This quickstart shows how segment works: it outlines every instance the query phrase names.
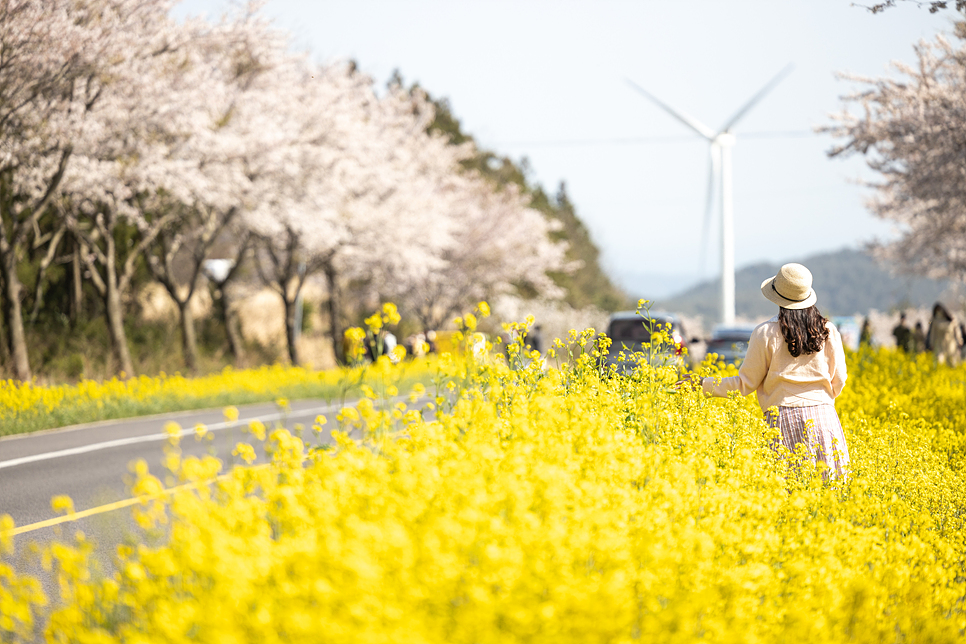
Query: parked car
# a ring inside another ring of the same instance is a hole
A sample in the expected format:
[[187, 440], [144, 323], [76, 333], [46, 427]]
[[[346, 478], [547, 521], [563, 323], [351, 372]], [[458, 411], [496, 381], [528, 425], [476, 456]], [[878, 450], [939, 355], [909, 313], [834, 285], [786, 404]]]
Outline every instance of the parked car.
[[[665, 312], [651, 312], [643, 315], [633, 311], [616, 312], [610, 317], [606, 335], [612, 342], [603, 361], [607, 365], [614, 365], [621, 373], [630, 373], [643, 361], [649, 361], [652, 366], [671, 364], [680, 366], [684, 364], [686, 343], [684, 329], [680, 320], [675, 315]], [[652, 333], [666, 331], [670, 342], [644, 347], [651, 342]], [[623, 362], [620, 358], [622, 351], [625, 357]]]
[[705, 355], [717, 354], [719, 362], [730, 363], [737, 363], [745, 357], [749, 341], [755, 326], [751, 325], [739, 325], [735, 326], [718, 326], [713, 329], [711, 338], [707, 341]]

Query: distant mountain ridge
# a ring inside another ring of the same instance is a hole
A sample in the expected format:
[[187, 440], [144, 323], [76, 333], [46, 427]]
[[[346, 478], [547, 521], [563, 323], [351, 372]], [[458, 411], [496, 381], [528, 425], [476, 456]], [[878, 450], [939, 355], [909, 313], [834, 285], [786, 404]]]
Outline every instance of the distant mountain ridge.
[[[898, 308], [930, 306], [938, 300], [951, 298], [956, 287], [949, 282], [892, 273], [866, 253], [851, 249], [819, 254], [800, 259], [787, 260], [804, 264], [812, 272], [818, 297], [817, 305], [824, 315], [844, 315], [865, 314], [871, 310], [887, 311]], [[782, 264], [765, 262], [746, 266], [736, 272], [736, 315], [741, 318], [756, 319], [774, 314], [776, 306], [761, 296], [760, 287], [762, 281], [776, 274]], [[714, 321], [719, 315], [720, 279], [700, 283], [674, 296], [657, 300], [653, 308], [673, 311]]]

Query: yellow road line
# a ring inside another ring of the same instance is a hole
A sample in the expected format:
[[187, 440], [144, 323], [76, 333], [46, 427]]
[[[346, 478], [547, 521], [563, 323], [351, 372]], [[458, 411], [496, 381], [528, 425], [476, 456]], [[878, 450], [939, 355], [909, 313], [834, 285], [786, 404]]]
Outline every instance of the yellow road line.
[[92, 508], [79, 512], [73, 512], [66, 515], [18, 527], [4, 533], [0, 533], [0, 538], [16, 536], [22, 534], [91, 516], [131, 506], [142, 501], [146, 497], [136, 497]]
[[[157, 494], [140, 496], [111, 503], [78, 512], [72, 512], [62, 516], [14, 528], [5, 532], [0, 532], [0, 539], [7, 538], [95, 515], [104, 513], [134, 505], [138, 503], [145, 502], [185, 489], [209, 484], [215, 481], [225, 478], [232, 473], [228, 472], [220, 475], [213, 480], [194, 483], [189, 483], [163, 490]], [[253, 465], [250, 469], [260, 469], [265, 467], [269, 464]]]

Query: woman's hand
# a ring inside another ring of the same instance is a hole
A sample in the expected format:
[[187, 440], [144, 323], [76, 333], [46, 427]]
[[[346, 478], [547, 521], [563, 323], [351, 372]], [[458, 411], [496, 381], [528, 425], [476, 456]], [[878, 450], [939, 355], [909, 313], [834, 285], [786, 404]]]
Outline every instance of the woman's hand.
[[689, 384], [696, 389], [701, 387], [703, 379], [697, 376], [697, 374], [689, 373], [675, 383], [671, 388], [676, 391], [680, 390], [685, 384]]

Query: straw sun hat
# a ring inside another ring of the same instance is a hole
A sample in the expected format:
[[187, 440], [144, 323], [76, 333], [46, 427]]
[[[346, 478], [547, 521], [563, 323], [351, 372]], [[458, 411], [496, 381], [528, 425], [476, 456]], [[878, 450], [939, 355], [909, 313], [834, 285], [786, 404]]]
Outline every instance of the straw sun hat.
[[812, 276], [810, 272], [805, 266], [795, 263], [790, 263], [782, 266], [777, 275], [763, 281], [761, 288], [762, 294], [769, 300], [786, 309], [804, 309], [814, 305], [817, 299], [815, 291], [811, 288], [812, 282]]

